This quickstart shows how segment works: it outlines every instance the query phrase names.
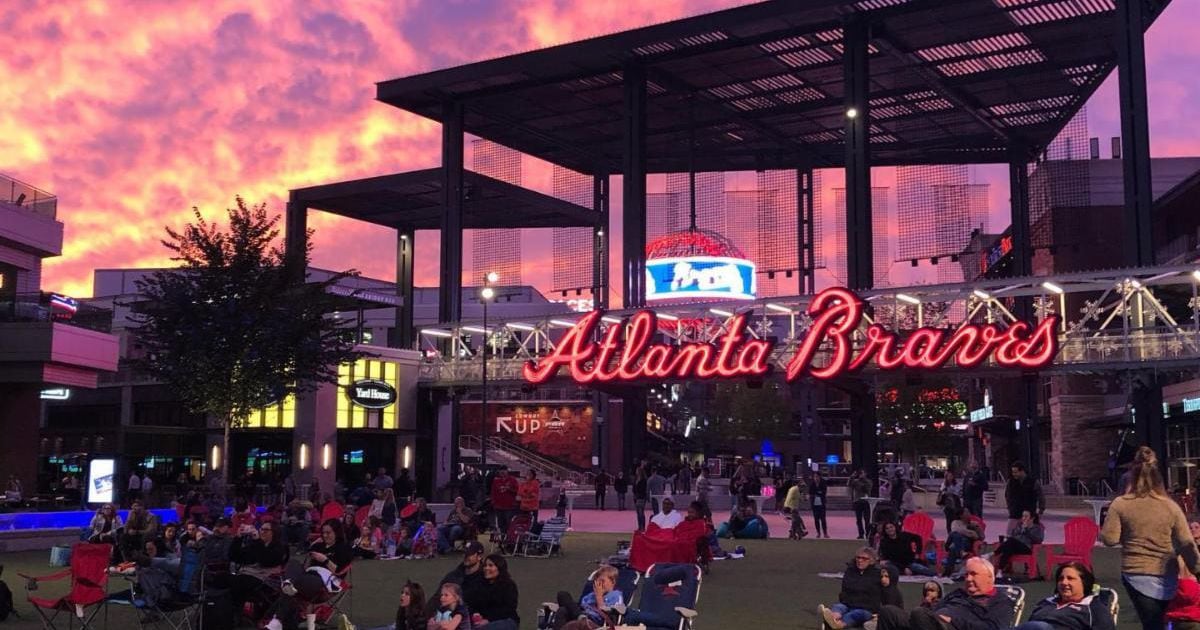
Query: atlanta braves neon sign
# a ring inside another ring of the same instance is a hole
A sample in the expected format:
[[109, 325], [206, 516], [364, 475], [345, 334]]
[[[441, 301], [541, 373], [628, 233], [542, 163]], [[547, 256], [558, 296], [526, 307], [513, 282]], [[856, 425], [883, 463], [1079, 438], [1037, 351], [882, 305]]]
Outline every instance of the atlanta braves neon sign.
[[[865, 342], [856, 348], [850, 335], [863, 324], [863, 302], [850, 289], [830, 288], [814, 297], [807, 310], [814, 322], [786, 366], [785, 379], [791, 381], [806, 375], [826, 380], [863, 369], [873, 361], [882, 370], [942, 368], [951, 362], [962, 369], [978, 366], [991, 356], [999, 367], [1033, 370], [1047, 366], [1058, 352], [1057, 316], [1050, 316], [1035, 325], [1019, 321], [1003, 328], [993, 324], [967, 324], [955, 330], [921, 327], [903, 339], [878, 324], [869, 324], [864, 331]], [[523, 366], [523, 378], [534, 384], [546, 382], [565, 367], [573, 380], [581, 384], [649, 380], [761, 377], [769, 372], [774, 343], [745, 335], [745, 314], [731, 318], [716, 344], [689, 342], [678, 344], [650, 343], [658, 324], [652, 311], [638, 311], [623, 325], [612, 325], [593, 342], [601, 311], [586, 313], [560, 340], [551, 354]], [[813, 365], [817, 353], [823, 346], [829, 350], [829, 360], [822, 366]]]

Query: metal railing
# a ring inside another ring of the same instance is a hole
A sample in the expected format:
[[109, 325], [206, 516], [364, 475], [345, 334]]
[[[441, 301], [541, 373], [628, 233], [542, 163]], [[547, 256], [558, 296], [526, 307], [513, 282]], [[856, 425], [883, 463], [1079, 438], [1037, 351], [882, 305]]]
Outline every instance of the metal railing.
[[[1030, 301], [1033, 320], [1058, 317], [1058, 354], [1044, 372], [1075, 371], [1082, 369], [1133, 369], [1193, 365], [1200, 357], [1200, 270], [1191, 265], [1131, 269], [863, 291], [858, 295], [871, 305], [872, 314], [850, 336], [855, 353], [866, 345], [866, 323], [874, 323], [901, 334], [921, 326], [951, 330], [970, 323], [991, 323], [1004, 328], [1016, 320], [1016, 297]], [[482, 354], [487, 353], [488, 380], [521, 382], [524, 364], [549, 354], [575, 322], [575, 316], [561, 315], [492, 324], [485, 332], [478, 322], [462, 322], [423, 328], [420, 335], [421, 348], [427, 351], [419, 373], [421, 381], [448, 384], [472, 384], [482, 380]], [[659, 307], [659, 333], [671, 343], [695, 342], [720, 343], [733, 314], [748, 315], [746, 337], [775, 340], [769, 363], [783, 370], [814, 323], [806, 311], [813, 296], [805, 295], [750, 302]], [[811, 365], [827, 365], [832, 351], [826, 342], [818, 349]], [[999, 369], [993, 356], [966, 371]], [[629, 314], [611, 310], [602, 327]], [[878, 369], [872, 362], [864, 370]]]
[[65, 311], [56, 312], [51, 304], [49, 294], [41, 293], [19, 293], [21, 294], [0, 295], [0, 322], [54, 322], [101, 332], [112, 333], [112, 311], [82, 304], [77, 305], [73, 313]]
[[56, 219], [57, 196], [0, 173], [0, 202], [8, 202], [34, 214], [52, 219]]
[[[513, 460], [521, 462], [524, 466], [537, 472], [539, 477], [572, 482], [579, 485], [590, 483], [590, 475], [573, 470], [528, 449], [521, 447], [501, 438], [492, 436], [488, 438], [487, 446], [491, 453], [502, 452]], [[459, 435], [459, 447], [480, 451], [480, 437], [473, 435]]]

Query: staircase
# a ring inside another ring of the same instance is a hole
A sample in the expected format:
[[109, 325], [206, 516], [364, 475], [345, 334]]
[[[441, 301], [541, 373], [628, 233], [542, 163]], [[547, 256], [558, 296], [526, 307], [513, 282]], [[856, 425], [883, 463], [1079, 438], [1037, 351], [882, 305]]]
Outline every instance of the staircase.
[[[499, 437], [488, 437], [487, 446], [487, 464], [506, 465], [510, 470], [522, 475], [528, 470], [534, 470], [540, 478], [563, 481], [569, 481], [578, 485], [590, 484], [590, 475], [577, 470]], [[472, 435], [460, 435], [459, 444], [460, 456], [478, 461], [480, 457], [480, 437]]]

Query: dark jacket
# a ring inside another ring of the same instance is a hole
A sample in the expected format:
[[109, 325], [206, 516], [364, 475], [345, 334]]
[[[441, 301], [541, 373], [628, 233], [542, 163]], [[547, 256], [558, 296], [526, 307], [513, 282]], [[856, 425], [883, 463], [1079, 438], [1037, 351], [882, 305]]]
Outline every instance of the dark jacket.
[[885, 560], [894, 564], [903, 570], [918, 560], [918, 551], [920, 547], [920, 538], [909, 532], [900, 531], [895, 539], [891, 539], [885, 536], [880, 537], [879, 548], [880, 556]]
[[384, 503], [381, 514], [381, 522], [389, 528], [390, 528], [396, 523], [398, 516], [398, 507], [396, 503], [392, 502], [393, 503]]
[[882, 599], [882, 589], [880, 568], [871, 566], [860, 572], [852, 562], [845, 569], [839, 598], [839, 602], [853, 609], [863, 609], [878, 613]]
[[900, 572], [896, 566], [888, 561], [880, 565], [881, 571], [886, 572], [890, 578], [888, 586], [882, 589], [881, 604], [895, 606], [900, 608], [904, 608], [903, 596], [899, 589]]
[[262, 540], [239, 536], [235, 539], [230, 548], [230, 557], [232, 561], [243, 566], [256, 566], [264, 568], [271, 568], [285, 566], [288, 560], [289, 552], [287, 547], [280, 539], [275, 539], [270, 545], [266, 545]]
[[823, 478], [818, 482], [809, 482], [809, 495], [811, 507], [823, 507], [827, 506], [827, 483]]
[[518, 589], [514, 581], [510, 579], [497, 578], [494, 582], [482, 581], [474, 588], [464, 589], [464, 597], [468, 607], [473, 614], [478, 614], [488, 621], [510, 619], [519, 623], [519, 616], [517, 612], [518, 602]]
[[[484, 582], [482, 571], [482, 566], [476, 571], [470, 574], [466, 573], [464, 565], [460, 563], [452, 570], [446, 574], [438, 584], [439, 588], [442, 584], [451, 583], [459, 585], [465, 591], [470, 587], [474, 587]], [[435, 590], [434, 600], [438, 597]]]
[[1034, 514], [1041, 513], [1045, 507], [1045, 501], [1040, 484], [1031, 477], [1027, 476], [1019, 481], [1014, 478], [1009, 478], [1005, 491], [1006, 501], [1010, 519], [1017, 519], [1021, 517], [1023, 511], [1027, 510]]
[[988, 481], [986, 476], [981, 469], [966, 477], [963, 482], [963, 498], [969, 501], [978, 500], [982, 498], [984, 492], [988, 490]]
[[996, 630], [1012, 627], [1014, 618], [1014, 603], [1005, 591], [997, 589], [989, 596], [972, 597], [963, 589], [958, 589], [945, 596], [934, 608], [934, 612], [939, 615], [945, 615], [951, 619], [951, 627], [955, 630]]
[[1057, 595], [1039, 601], [1031, 613], [1030, 621], [1044, 621], [1056, 628], [1067, 630], [1116, 630], [1108, 605], [1098, 596], [1089, 596], [1077, 604], [1069, 604], [1061, 608], [1058, 607]]
[[346, 567], [352, 563], [354, 557], [352, 547], [345, 542], [340, 542], [336, 543], [331, 547], [327, 546], [323, 541], [318, 541], [309, 547], [309, 552], [318, 552], [327, 556], [334, 564], [333, 572], [339, 574], [344, 571]]

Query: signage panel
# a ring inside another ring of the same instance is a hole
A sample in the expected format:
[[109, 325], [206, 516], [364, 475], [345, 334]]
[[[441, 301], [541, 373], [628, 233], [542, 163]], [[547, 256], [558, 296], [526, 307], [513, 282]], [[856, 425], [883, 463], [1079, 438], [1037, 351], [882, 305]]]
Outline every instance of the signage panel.
[[756, 278], [754, 262], [740, 258], [713, 256], [690, 256], [653, 259], [646, 261], [646, 300], [708, 298], [753, 300], [756, 296]]
[[994, 413], [994, 407], [990, 405], [970, 411], [970, 423], [978, 423], [993, 417]]
[[352, 383], [346, 387], [346, 396], [356, 405], [370, 409], [382, 409], [395, 403], [397, 399], [397, 392], [391, 385], [383, 381], [374, 379], [364, 379]]
[[92, 459], [89, 464], [88, 485], [87, 489], [88, 503], [99, 504], [114, 502], [115, 472], [115, 459]]

